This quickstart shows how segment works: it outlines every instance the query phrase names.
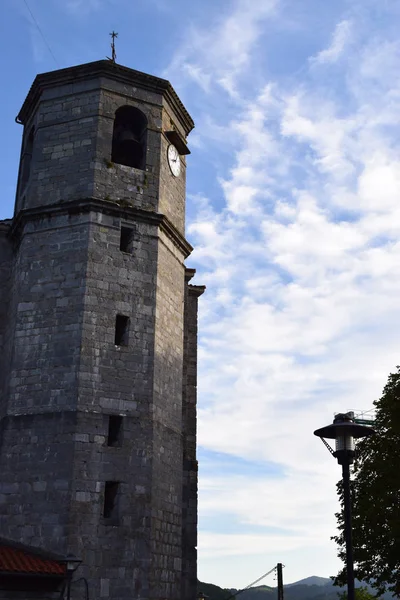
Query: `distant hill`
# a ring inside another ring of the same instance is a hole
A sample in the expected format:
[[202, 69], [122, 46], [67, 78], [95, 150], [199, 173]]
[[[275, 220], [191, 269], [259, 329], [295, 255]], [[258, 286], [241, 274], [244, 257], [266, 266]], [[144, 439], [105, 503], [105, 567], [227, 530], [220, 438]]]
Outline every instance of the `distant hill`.
[[206, 598], [210, 600], [227, 600], [232, 594], [235, 590], [225, 589], [215, 585], [198, 581], [198, 591], [205, 595]]
[[311, 576], [306, 578], [290, 584], [288, 584], [284, 587], [290, 587], [296, 585], [315, 585], [319, 586], [332, 585], [332, 581], [330, 578], [315, 576]]
[[[233, 600], [232, 596], [239, 590], [233, 588], [221, 588], [215, 585], [198, 581], [198, 590], [204, 594], [205, 594], [207, 600], [227, 600], [230, 598]], [[274, 599], [276, 593], [275, 589], [267, 586], [257, 586], [245, 591], [240, 594], [239, 598], [242, 600], [270, 600]]]
[[[316, 576], [312, 576], [284, 586], [284, 600], [338, 600], [338, 593], [346, 588], [334, 587], [331, 579]], [[277, 589], [267, 586], [257, 586], [241, 592], [236, 600], [276, 600], [277, 596]], [[207, 600], [235, 600], [231, 597], [239, 590], [233, 589], [225, 589], [215, 585], [201, 582], [198, 582], [198, 589], [208, 597]], [[392, 594], [387, 593], [382, 596], [382, 600], [393, 600]], [[357, 582], [356, 587], [363, 585]]]

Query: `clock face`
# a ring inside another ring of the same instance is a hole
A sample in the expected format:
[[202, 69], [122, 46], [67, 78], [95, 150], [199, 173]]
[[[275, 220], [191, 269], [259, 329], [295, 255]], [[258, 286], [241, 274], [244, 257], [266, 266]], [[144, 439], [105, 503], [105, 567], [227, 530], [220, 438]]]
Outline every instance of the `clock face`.
[[181, 167], [181, 163], [179, 154], [177, 150], [174, 145], [169, 145], [167, 153], [168, 159], [168, 163], [172, 173], [175, 177], [178, 177], [180, 173]]

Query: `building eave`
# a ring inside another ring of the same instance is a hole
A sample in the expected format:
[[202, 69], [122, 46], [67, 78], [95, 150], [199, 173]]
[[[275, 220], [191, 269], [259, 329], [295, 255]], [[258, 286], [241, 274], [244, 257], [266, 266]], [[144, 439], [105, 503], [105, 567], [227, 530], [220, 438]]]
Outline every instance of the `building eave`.
[[163, 96], [175, 111], [187, 136], [194, 127], [194, 122], [169, 81], [114, 63], [109, 60], [103, 60], [57, 70], [37, 75], [22, 106], [16, 119], [20, 123], [25, 125], [37, 105], [44, 90], [57, 86], [103, 77], [107, 77], [127, 85], [157, 93]]
[[64, 578], [66, 575], [66, 563], [68, 559], [62, 555], [49, 552], [37, 547], [24, 544], [5, 538], [0, 538], [0, 575], [3, 577], [26, 576], [37, 577], [49, 576], [57, 578]]

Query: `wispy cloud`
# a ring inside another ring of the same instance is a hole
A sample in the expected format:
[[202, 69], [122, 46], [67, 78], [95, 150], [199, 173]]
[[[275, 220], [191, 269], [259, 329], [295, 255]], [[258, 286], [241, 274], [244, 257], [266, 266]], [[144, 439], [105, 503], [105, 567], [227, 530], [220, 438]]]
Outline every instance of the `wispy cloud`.
[[200, 86], [204, 92], [210, 92], [210, 86], [220, 86], [233, 97], [239, 98], [236, 89], [236, 79], [248, 64], [255, 44], [262, 34], [262, 23], [273, 16], [279, 0], [255, 0], [249, 3], [244, 0], [236, 0], [231, 11], [222, 17], [217, 11], [210, 25], [201, 29], [192, 27], [188, 33], [185, 41], [174, 57], [165, 74], [173, 80], [179, 82], [183, 77], [188, 81]]
[[321, 51], [314, 57], [309, 58], [311, 63], [320, 65], [324, 65], [336, 62], [343, 53], [351, 39], [351, 35], [353, 28], [351, 21], [347, 20], [344, 20], [336, 25], [332, 38], [331, 44], [325, 49]]

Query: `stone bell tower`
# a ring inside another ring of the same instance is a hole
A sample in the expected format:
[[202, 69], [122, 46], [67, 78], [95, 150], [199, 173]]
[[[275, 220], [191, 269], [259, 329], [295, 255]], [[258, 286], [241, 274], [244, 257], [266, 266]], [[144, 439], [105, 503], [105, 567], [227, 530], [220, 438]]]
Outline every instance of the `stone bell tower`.
[[205, 288], [189, 284], [194, 272], [183, 265], [192, 248], [185, 238], [185, 211], [186, 139], [194, 123], [169, 82], [104, 60], [37, 76], [17, 118], [24, 128], [14, 219], [0, 223], [0, 242], [5, 248], [0, 261], [0, 345], [0, 407], [1, 429], [0, 466], [0, 536], [66, 555], [71, 552], [83, 560], [79, 573], [88, 579], [91, 598], [195, 599], [196, 591], [197, 477], [196, 448], [196, 386], [197, 300]]

